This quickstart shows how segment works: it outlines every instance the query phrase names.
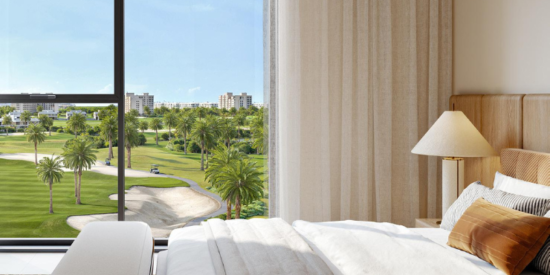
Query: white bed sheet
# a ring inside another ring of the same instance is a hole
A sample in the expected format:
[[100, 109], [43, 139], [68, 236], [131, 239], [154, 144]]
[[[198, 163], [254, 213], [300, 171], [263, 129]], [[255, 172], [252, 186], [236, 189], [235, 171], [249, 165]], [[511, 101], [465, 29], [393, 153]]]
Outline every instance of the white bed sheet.
[[[445, 230], [440, 228], [409, 228], [413, 231], [445, 247], [473, 263], [487, 273], [491, 275], [504, 275], [505, 273], [497, 269], [497, 268], [473, 255], [446, 245], [450, 231]], [[526, 270], [521, 273], [521, 275], [540, 275], [544, 273], [542, 273], [532, 270]]]
[[[192, 226], [174, 230], [169, 237], [169, 246], [167, 260], [167, 275], [196, 274], [215, 275], [214, 267], [211, 260], [204, 232], [202, 226]], [[411, 230], [445, 247], [470, 261], [490, 275], [503, 275], [504, 273], [488, 263], [470, 254], [450, 247], [446, 245], [450, 232], [439, 228], [411, 228]], [[542, 273], [530, 270], [526, 270], [520, 274], [525, 275], [541, 275]]]

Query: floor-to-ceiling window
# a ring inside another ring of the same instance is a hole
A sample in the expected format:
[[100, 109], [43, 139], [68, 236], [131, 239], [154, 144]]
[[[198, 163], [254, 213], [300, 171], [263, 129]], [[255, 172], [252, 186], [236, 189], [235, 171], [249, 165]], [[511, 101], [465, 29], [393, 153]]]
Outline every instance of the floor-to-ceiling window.
[[40, 238], [75, 237], [88, 222], [110, 220], [136, 220], [148, 223], [156, 237], [167, 237], [171, 230], [197, 223], [210, 217], [227, 218], [228, 211], [232, 218], [266, 218], [268, 211], [268, 193], [266, 173], [266, 134], [263, 101], [263, 0], [209, 1], [188, 0], [184, 1], [58, 0], [5, 0], [0, 3], [0, 226], [0, 238]]

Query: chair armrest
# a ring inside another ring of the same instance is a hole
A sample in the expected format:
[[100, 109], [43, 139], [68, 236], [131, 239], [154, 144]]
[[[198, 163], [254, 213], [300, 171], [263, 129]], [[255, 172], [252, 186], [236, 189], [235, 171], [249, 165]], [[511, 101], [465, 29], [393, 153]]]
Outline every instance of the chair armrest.
[[148, 225], [142, 222], [93, 222], [86, 225], [60, 262], [52, 274], [55, 275], [71, 275], [76, 274], [85, 275], [100, 274], [107, 275], [111, 274], [144, 275], [148, 275], [152, 274], [153, 266], [154, 242], [151, 231]]

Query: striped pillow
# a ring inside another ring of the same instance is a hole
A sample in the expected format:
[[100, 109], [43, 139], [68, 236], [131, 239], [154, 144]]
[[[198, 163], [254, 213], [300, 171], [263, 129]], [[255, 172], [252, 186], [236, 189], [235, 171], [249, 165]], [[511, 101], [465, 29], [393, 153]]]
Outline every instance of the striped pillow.
[[479, 181], [469, 185], [447, 211], [443, 217], [441, 227], [446, 230], [451, 231], [456, 223], [464, 213], [468, 207], [472, 205], [473, 202], [482, 197], [488, 202], [526, 213], [538, 216], [544, 216], [550, 209], [550, 199], [535, 198], [512, 194], [499, 190], [489, 188], [482, 185]]

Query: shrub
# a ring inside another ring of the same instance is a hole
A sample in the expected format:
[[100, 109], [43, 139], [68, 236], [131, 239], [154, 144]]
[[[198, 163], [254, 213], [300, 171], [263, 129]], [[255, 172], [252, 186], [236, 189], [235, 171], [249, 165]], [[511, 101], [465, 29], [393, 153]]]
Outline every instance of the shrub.
[[201, 149], [199, 145], [194, 141], [190, 141], [188, 144], [188, 152], [191, 153], [200, 153], [201, 151]]
[[95, 149], [99, 149], [108, 147], [108, 144], [103, 138], [99, 137], [94, 137], [93, 141]]
[[19, 128], [18, 127], [17, 132], [25, 132], [25, 128]]
[[184, 146], [179, 144], [174, 146], [176, 147], [175, 148], [177, 152], [183, 152], [184, 150]]
[[161, 138], [166, 141], [170, 140], [169, 139], [169, 134], [165, 132], [166, 133], [162, 133], [161, 136]]
[[147, 141], [147, 140], [144, 134], [139, 134], [139, 144], [140, 146], [145, 145], [145, 144]]

